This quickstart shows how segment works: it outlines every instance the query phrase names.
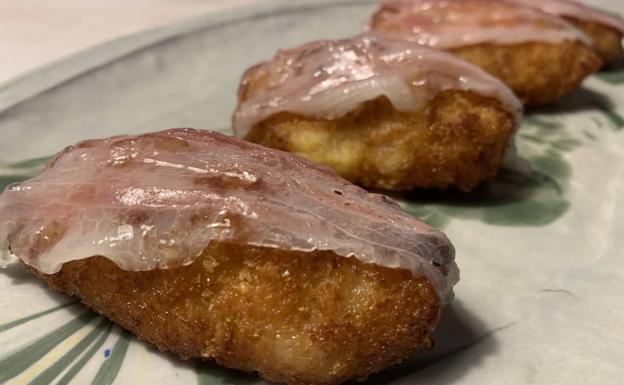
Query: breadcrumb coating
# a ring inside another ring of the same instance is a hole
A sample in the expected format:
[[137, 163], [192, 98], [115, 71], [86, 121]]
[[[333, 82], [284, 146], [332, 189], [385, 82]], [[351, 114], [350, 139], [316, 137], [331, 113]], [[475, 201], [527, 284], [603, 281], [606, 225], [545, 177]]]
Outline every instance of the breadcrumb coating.
[[[246, 139], [267, 146], [295, 153], [332, 168], [340, 175], [353, 182], [369, 188], [400, 191], [418, 188], [456, 188], [467, 191], [497, 174], [516, 123], [513, 113], [507, 110], [497, 100], [467, 91], [448, 90], [438, 94], [417, 113], [405, 113], [396, 110], [386, 97], [382, 97], [364, 104], [358, 109], [341, 118], [333, 120], [317, 119], [289, 113], [280, 113], [270, 117], [253, 127]], [[243, 99], [263, 84], [260, 78], [258, 83], [251, 82], [242, 94]]]
[[138, 272], [124, 271], [108, 259], [100, 256], [66, 263], [60, 272], [45, 276], [29, 266], [30, 271], [45, 279], [52, 289], [79, 297], [86, 305], [164, 351], [171, 351], [183, 358], [199, 357], [213, 360], [225, 366], [259, 374], [269, 380], [290, 385], [317, 384], [337, 384], [350, 379], [361, 379], [403, 360], [416, 350], [430, 348], [432, 343], [429, 337], [439, 318], [440, 301], [433, 288], [425, 278], [415, 278], [409, 271], [366, 264], [325, 251], [306, 253], [214, 242], [190, 265], [176, 268]]
[[565, 41], [559, 44], [541, 43], [534, 42], [510, 45], [480, 44], [452, 49], [451, 52], [483, 69], [504, 82], [512, 89], [525, 105], [534, 106], [549, 104], [555, 101], [567, 93], [579, 87], [585, 78], [600, 68], [602, 61], [590, 48], [578, 42]]
[[624, 54], [624, 50], [622, 47], [622, 40], [623, 36], [621, 32], [613, 28], [596, 22], [586, 21], [570, 18], [566, 19], [585, 33], [592, 39], [592, 47], [602, 60], [605, 66], [614, 65]]

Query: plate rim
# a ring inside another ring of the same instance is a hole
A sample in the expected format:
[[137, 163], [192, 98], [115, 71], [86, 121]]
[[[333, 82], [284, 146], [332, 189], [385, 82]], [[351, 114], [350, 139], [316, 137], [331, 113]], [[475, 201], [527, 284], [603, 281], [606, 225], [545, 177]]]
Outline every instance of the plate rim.
[[0, 114], [36, 96], [115, 61], [162, 43], [171, 40], [206, 29], [217, 28], [229, 24], [294, 12], [300, 12], [306, 9], [317, 9], [331, 6], [349, 6], [367, 4], [375, 4], [378, 0], [296, 0], [260, 0], [252, 4], [240, 4], [230, 8], [211, 11], [170, 24], [149, 29], [101, 43], [61, 58], [27, 72], [0, 84]]

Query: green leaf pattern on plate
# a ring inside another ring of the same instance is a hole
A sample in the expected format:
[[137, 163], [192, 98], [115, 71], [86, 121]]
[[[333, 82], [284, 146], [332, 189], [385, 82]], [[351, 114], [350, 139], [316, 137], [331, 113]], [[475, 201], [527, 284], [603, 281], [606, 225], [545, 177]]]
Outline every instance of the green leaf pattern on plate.
[[13, 164], [8, 164], [0, 162], [0, 190], [4, 190], [8, 185], [28, 179], [38, 174], [42, 170], [44, 166], [52, 157], [48, 156], [48, 157], [37, 158], [23, 161]]
[[[542, 226], [550, 224], [567, 211], [570, 205], [566, 194], [573, 170], [565, 157], [584, 143], [596, 141], [603, 129], [618, 131], [624, 127], [624, 119], [614, 110], [610, 101], [603, 96], [583, 91], [584, 101], [589, 109], [586, 113], [591, 113], [593, 125], [584, 129], [579, 137], [574, 136], [565, 124], [566, 113], [555, 110], [529, 113], [525, 117], [515, 139], [519, 155], [531, 164], [532, 170], [521, 171], [504, 168], [494, 180], [485, 183], [469, 194], [452, 191], [417, 191], [395, 196], [406, 211], [434, 226], [443, 228], [454, 219], [472, 219], [499, 226]], [[570, 106], [564, 106], [564, 111], [571, 107], [575, 108], [573, 99]]]

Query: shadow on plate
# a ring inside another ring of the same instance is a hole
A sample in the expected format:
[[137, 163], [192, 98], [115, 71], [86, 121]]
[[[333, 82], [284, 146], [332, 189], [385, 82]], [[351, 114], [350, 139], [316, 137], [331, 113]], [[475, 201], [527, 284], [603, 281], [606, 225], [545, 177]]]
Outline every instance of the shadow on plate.
[[496, 178], [483, 184], [469, 193], [454, 191], [414, 191], [398, 196], [394, 196], [408, 213], [423, 220], [433, 226], [443, 228], [454, 219], [463, 219], [476, 220], [489, 224], [501, 226], [544, 226], [553, 222], [563, 215], [570, 207], [567, 191], [572, 172], [571, 166], [563, 155], [579, 144], [575, 139], [569, 138], [560, 127], [548, 127], [556, 123], [534, 119], [527, 119], [526, 128], [518, 136], [523, 156], [527, 158], [531, 165], [531, 169], [521, 169], [503, 168]]
[[[580, 88], [562, 97], [556, 104], [531, 110], [531, 114], [539, 114], [543, 116], [549, 114], [577, 113], [592, 112], [596, 112], [603, 116], [608, 122], [610, 127], [616, 130], [624, 129], [624, 117], [618, 113], [615, 103], [611, 100], [609, 96], [586, 88]], [[598, 122], [596, 122], [598, 127], [602, 125]], [[624, 68], [622, 74], [624, 80]]]
[[420, 352], [406, 362], [396, 367], [371, 376], [367, 381], [360, 383], [364, 385], [388, 385], [396, 383], [407, 384], [418, 384], [445, 383], [451, 379], [456, 381], [473, 368], [479, 365], [480, 361], [486, 356], [496, 353], [498, 346], [496, 338], [496, 332], [506, 329], [510, 325], [488, 330], [484, 324], [462, 305], [461, 301], [456, 300], [444, 309], [441, 320], [433, 337], [436, 344], [432, 352]]
[[[407, 377], [417, 374], [418, 382], [427, 383], [446, 376], [449, 372], [453, 372], [453, 378], [457, 378], [479, 362], [480, 357], [495, 353], [498, 345], [496, 341], [495, 333], [509, 326], [488, 330], [483, 323], [462, 306], [461, 302], [456, 300], [444, 310], [443, 314], [433, 338], [437, 342], [433, 351], [419, 353], [403, 364], [372, 376], [365, 382], [352, 382], [348, 384], [379, 385], [391, 384]], [[220, 367], [212, 362], [202, 362], [197, 360], [191, 363], [181, 362], [177, 365], [184, 367], [194, 366], [197, 373], [199, 385], [217, 384], [234, 385], [269, 384], [256, 376]], [[470, 359], [463, 359], [464, 353], [470, 354]], [[439, 365], [443, 369], [434, 369]], [[413, 381], [410, 377], [410, 383], [418, 383]]]
[[614, 85], [618, 85], [624, 83], [624, 58], [621, 58], [618, 62], [596, 74], [598, 78], [606, 82]]
[[[624, 128], [624, 120], [608, 96], [585, 88], [581, 88], [565, 96], [556, 105], [531, 110], [524, 118], [516, 137], [516, 144], [519, 156], [532, 166], [528, 169], [520, 167], [502, 169], [496, 178], [485, 183], [470, 193], [454, 191], [416, 191], [394, 196], [401, 203], [407, 212], [436, 227], [443, 228], [456, 218], [475, 220], [498, 226], [545, 226], [555, 221], [570, 208], [568, 190], [573, 171], [567, 156], [580, 146], [597, 141], [605, 129], [619, 131]], [[580, 124], [571, 125], [565, 115], [571, 113], [583, 113], [585, 121]]]
[[47, 157], [35, 158], [11, 164], [7, 164], [3, 162], [0, 162], [0, 169], [3, 170], [0, 174], [0, 193], [10, 184], [20, 182], [33, 177], [39, 174], [46, 164], [52, 157], [48, 156]]
[[[519, 156], [527, 161], [532, 167], [503, 168], [495, 179], [485, 183], [470, 193], [454, 191], [414, 191], [394, 197], [401, 202], [406, 211], [436, 227], [443, 228], [456, 218], [475, 220], [498, 226], [545, 226], [560, 218], [570, 207], [568, 190], [573, 171], [567, 156], [578, 147], [596, 140], [605, 126], [617, 131], [624, 127], [624, 118], [619, 115], [609, 97], [587, 89], [580, 89], [562, 99], [557, 105], [532, 111], [525, 116], [516, 137], [516, 144]], [[586, 124], [575, 126], [568, 126], [569, 120], [562, 118], [562, 114], [574, 112], [593, 112]]]
[[[484, 184], [469, 194], [453, 191], [414, 191], [397, 198], [407, 212], [438, 228], [443, 228], [455, 218], [479, 220], [492, 225], [513, 226], [542, 226], [550, 224], [566, 212], [570, 205], [566, 196], [567, 180], [570, 171], [569, 166], [558, 158], [553, 157], [538, 160], [542, 162], [549, 162], [551, 167], [559, 169], [559, 178], [555, 178], [544, 172], [534, 171], [527, 174], [504, 168], [495, 179]], [[562, 182], [561, 177], [567, 178]]]

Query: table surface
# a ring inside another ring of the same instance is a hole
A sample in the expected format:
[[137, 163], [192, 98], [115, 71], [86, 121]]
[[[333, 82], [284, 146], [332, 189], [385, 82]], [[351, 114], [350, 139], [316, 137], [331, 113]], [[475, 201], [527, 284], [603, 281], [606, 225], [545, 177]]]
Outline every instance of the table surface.
[[263, 0], [135, 0], [131, 1], [117, 0], [65, 0], [61, 1], [45, 0], [0, 0], [0, 50], [3, 58], [0, 62], [0, 85], [11, 79], [89, 47], [145, 30], [172, 23], [204, 13], [242, 5]]

